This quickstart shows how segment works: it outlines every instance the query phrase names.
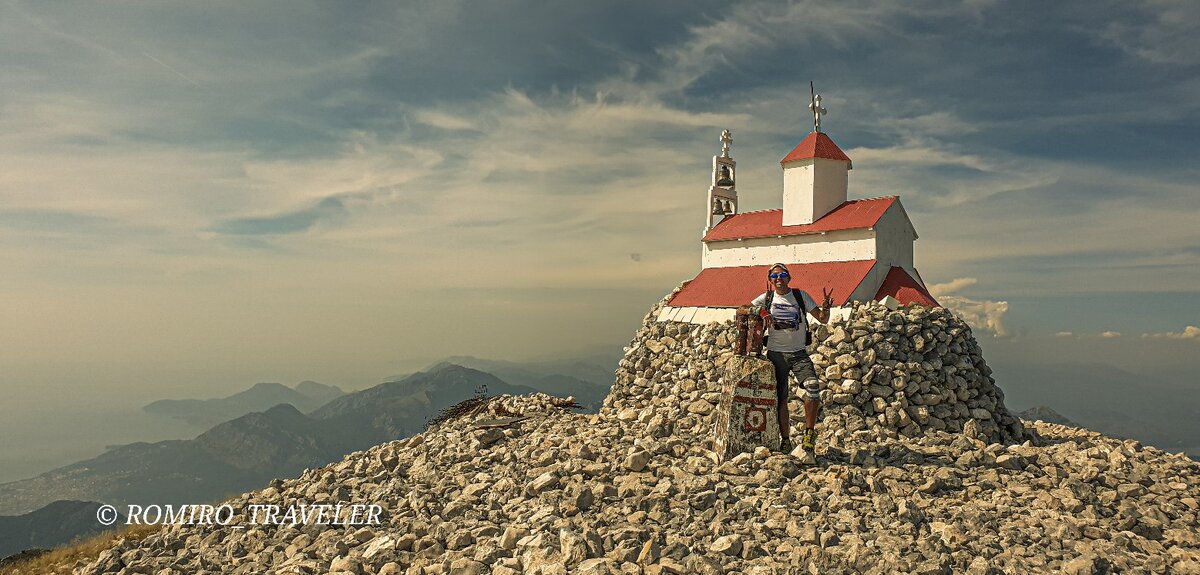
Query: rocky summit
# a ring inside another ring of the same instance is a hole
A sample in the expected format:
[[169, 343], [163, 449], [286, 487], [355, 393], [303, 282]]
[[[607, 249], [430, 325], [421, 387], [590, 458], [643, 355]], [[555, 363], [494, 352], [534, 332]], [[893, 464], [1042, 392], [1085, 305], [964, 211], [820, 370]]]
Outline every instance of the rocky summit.
[[[702, 325], [656, 322], [657, 308], [648, 315], [617, 370], [616, 382], [600, 413], [586, 416], [564, 408], [571, 402], [541, 394], [483, 399], [415, 436], [351, 454], [341, 461], [226, 501], [236, 516], [229, 524], [171, 524], [141, 541], [119, 543], [74, 573], [212, 574], [577, 574], [1071, 573], [1200, 573], [1200, 465], [1185, 457], [1074, 427], [1021, 420], [1007, 411], [968, 327], [947, 309], [856, 307], [842, 321], [819, 329], [811, 352], [828, 380], [816, 457], [799, 450], [789, 455], [761, 447], [719, 462], [710, 448], [724, 362], [728, 362], [731, 323]], [[281, 508], [338, 504], [381, 508], [380, 521], [252, 522], [244, 510], [257, 506]]]
[[[900, 435], [911, 438], [930, 431], [963, 432], [980, 439], [1010, 443], [1029, 439], [1020, 419], [1009, 412], [968, 324], [947, 309], [916, 307], [893, 310], [876, 302], [852, 305], [842, 320], [816, 325], [808, 352], [826, 387], [822, 392], [824, 426], [834, 444], [856, 433], [864, 438]], [[627, 418], [646, 409], [699, 430], [711, 424], [708, 417], [719, 398], [724, 367], [734, 355], [731, 347], [737, 332], [732, 322], [699, 325], [683, 322], [660, 322], [655, 319], [670, 295], [648, 313], [617, 369], [615, 385], [601, 412]], [[790, 408], [794, 422], [803, 420], [802, 404], [794, 391]]]

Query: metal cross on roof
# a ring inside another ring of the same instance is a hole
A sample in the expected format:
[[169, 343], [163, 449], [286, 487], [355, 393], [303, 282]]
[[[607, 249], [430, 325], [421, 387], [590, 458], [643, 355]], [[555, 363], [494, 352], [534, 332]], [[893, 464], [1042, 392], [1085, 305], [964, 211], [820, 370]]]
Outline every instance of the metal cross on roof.
[[733, 141], [731, 133], [728, 129], [724, 129], [720, 137], [720, 141], [722, 144], [722, 149], [721, 158], [730, 158], [730, 148]]
[[821, 96], [818, 94], [813, 94], [811, 98], [809, 108], [812, 112], [814, 117], [814, 132], [821, 132], [821, 116], [827, 113], [827, 110], [821, 106]]

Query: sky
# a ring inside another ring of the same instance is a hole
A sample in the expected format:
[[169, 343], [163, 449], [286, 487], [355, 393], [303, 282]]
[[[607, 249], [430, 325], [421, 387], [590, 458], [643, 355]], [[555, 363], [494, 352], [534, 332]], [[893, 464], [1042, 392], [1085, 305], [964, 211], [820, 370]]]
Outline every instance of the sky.
[[742, 210], [779, 208], [783, 180], [778, 161], [812, 129], [807, 101], [812, 80], [828, 111], [821, 126], [853, 160], [850, 197], [899, 195], [918, 232], [916, 267], [944, 303], [967, 316], [986, 343], [1024, 349], [1034, 341], [1064, 360], [1093, 361], [1096, 340], [1118, 340], [1128, 355], [1183, 374], [1200, 365], [1200, 162], [1200, 4], [1184, 0], [1053, 2], [522, 2], [277, 2], [37, 3], [0, 0], [0, 386], [60, 399], [115, 393], [200, 397], [228, 394], [256, 382], [313, 379], [354, 389], [400, 371], [409, 361], [453, 355], [527, 359], [624, 346], [652, 304], [698, 271], [710, 168], [723, 128], [732, 131]]

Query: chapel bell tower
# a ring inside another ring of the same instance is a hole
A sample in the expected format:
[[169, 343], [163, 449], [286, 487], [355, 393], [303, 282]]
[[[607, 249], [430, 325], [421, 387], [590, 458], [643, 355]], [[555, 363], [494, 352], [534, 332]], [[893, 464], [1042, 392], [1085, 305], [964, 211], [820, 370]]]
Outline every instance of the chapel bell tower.
[[724, 218], [738, 213], [738, 203], [736, 187], [736, 163], [730, 155], [730, 148], [732, 144], [732, 138], [729, 130], [723, 130], [720, 139], [722, 146], [722, 154], [713, 157], [713, 164], [712, 181], [708, 194], [706, 224], [704, 231], [704, 235]]

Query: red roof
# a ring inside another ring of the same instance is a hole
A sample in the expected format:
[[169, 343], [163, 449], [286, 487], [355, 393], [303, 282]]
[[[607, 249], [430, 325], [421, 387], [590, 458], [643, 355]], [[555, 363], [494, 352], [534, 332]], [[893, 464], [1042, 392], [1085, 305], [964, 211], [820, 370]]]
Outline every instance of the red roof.
[[876, 301], [888, 295], [895, 298], [903, 305], [909, 305], [915, 303], [928, 307], [940, 306], [920, 282], [913, 279], [907, 271], [900, 267], [892, 266], [879, 290], [875, 296]]
[[785, 164], [793, 161], [816, 158], [851, 161], [849, 157], [825, 134], [821, 132], [812, 132], [793, 149], [780, 163]]
[[847, 201], [811, 224], [783, 226], [783, 213], [781, 209], [740, 213], [725, 218], [710, 230], [702, 240], [713, 241], [767, 237], [800, 235], [841, 230], [867, 228], [875, 225], [890, 206], [898, 199], [895, 195], [888, 197]]
[[[695, 279], [685, 285], [683, 289], [673, 297], [668, 304], [675, 307], [735, 307], [746, 304], [766, 291], [769, 265], [703, 269]], [[844, 262], [828, 262], [801, 264], [786, 263], [792, 278], [789, 286], [806, 291], [820, 304], [823, 289], [832, 289], [834, 305], [844, 305], [875, 264], [875, 259]]]

